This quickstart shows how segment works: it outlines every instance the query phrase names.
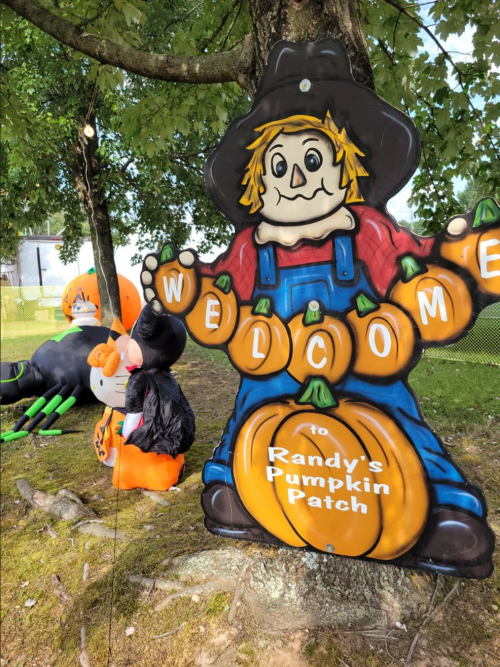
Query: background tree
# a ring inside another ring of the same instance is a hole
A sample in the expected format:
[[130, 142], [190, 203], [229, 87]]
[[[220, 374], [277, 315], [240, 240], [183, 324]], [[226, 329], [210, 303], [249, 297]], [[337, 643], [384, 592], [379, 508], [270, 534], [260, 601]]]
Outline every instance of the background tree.
[[[205, 156], [214, 146], [231, 109], [234, 114], [243, 95], [235, 85], [227, 94], [214, 90], [219, 102], [213, 105], [209, 98], [214, 93], [201, 86], [194, 92], [186, 85], [173, 86], [128, 76], [117, 70], [102, 67], [52, 39], [25, 20], [8, 18], [2, 25], [4, 43], [2, 93], [4, 112], [2, 167], [4, 176], [2, 192], [4, 241], [2, 257], [8, 259], [15, 256], [20, 232], [44, 228], [51, 215], [62, 217], [64, 232], [63, 259], [71, 260], [77, 252], [84, 225], [92, 238], [105, 320], [120, 312], [112, 243], [126, 243], [132, 233], [137, 237], [138, 259], [146, 248], [159, 245], [168, 237], [185, 245], [193, 227], [205, 231], [197, 249], [203, 251], [228, 239], [229, 225], [215, 209], [205, 194], [202, 175]], [[124, 12], [115, 10], [109, 24], [132, 24], [138, 17], [125, 8]], [[142, 30], [150, 41], [156, 40], [157, 22], [153, 19], [150, 26], [145, 20]], [[167, 46], [175, 50], [180, 48], [176, 34], [172, 32]], [[82, 131], [86, 121], [93, 127], [94, 137], [88, 138]], [[179, 119], [171, 113], [174, 108], [183, 111]], [[158, 12], [165, 12], [164, 3], [159, 3]], [[174, 16], [165, 17], [175, 25]]]

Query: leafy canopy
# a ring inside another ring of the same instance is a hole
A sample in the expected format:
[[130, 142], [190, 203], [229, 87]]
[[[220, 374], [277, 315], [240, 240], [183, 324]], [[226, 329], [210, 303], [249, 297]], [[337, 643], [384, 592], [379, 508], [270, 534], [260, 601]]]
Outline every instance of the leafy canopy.
[[[63, 212], [66, 226], [66, 255], [71, 257], [84, 220], [74, 187], [72, 148], [97, 85], [95, 108], [102, 166], [101, 183], [107, 199], [115, 241], [123, 244], [132, 232], [138, 234], [138, 253], [170, 237], [184, 245], [193, 227], [203, 232], [203, 248], [227, 242], [232, 227], [214, 208], [205, 192], [202, 175], [204, 161], [233, 117], [247, 111], [251, 99], [236, 83], [210, 84], [160, 82], [102, 65], [57, 42], [9, 10], [3, 12], [3, 83], [4, 149], [2, 153], [4, 220], [9, 234], [44, 222], [49, 214]], [[453, 189], [455, 177], [471, 179], [482, 193], [499, 197], [500, 118], [500, 27], [494, 1], [455, 0], [419, 3], [393, 0], [360, 0], [361, 13], [378, 94], [414, 118], [422, 139], [422, 159], [413, 183], [413, 202], [427, 232], [440, 229], [449, 216], [461, 210]], [[207, 55], [228, 50], [235, 53], [252, 27], [248, 0], [174, 0], [170, 2], [133, 0], [79, 0], [47, 6], [50, 11], [100, 37], [149, 52], [182, 56]]]

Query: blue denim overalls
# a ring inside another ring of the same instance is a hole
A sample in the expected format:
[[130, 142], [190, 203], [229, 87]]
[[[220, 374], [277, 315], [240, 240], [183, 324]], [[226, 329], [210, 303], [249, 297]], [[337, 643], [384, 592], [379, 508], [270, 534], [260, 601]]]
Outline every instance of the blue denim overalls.
[[[319, 301], [324, 312], [341, 316], [355, 307], [355, 298], [360, 291], [373, 296], [373, 292], [363, 272], [361, 264], [353, 259], [353, 237], [344, 233], [333, 237], [335, 262], [293, 267], [279, 268], [276, 261], [275, 248], [272, 243], [258, 248], [258, 280], [251, 301], [256, 302], [261, 297], [271, 297], [274, 312], [284, 321], [305, 310], [311, 300]], [[351, 375], [333, 388], [335, 394], [365, 400], [390, 413], [406, 433], [418, 452], [428, 475], [432, 505], [460, 508], [480, 517], [485, 516], [486, 512], [482, 495], [467, 483], [420, 414], [416, 400], [407, 386], [401, 381], [375, 384]], [[243, 377], [237, 397], [234, 410], [219, 444], [214, 451], [213, 458], [204, 465], [203, 480], [205, 484], [234, 485], [232, 473], [232, 459], [235, 439], [244, 422], [256, 408], [266, 403], [296, 396], [302, 386], [284, 370], [271, 378]]]

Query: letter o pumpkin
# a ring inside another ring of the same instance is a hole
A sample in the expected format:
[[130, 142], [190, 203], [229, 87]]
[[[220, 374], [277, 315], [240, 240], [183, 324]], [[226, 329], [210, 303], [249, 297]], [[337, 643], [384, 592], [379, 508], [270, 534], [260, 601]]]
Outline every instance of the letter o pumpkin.
[[[267, 404], [255, 411], [243, 425], [235, 445], [233, 469], [237, 491], [248, 512], [270, 533], [286, 544], [297, 547], [311, 546], [320, 551], [355, 557], [364, 556], [381, 560], [392, 560], [407, 552], [417, 541], [425, 526], [429, 505], [429, 499], [425, 474], [414, 448], [394, 421], [374, 405], [349, 399], [342, 399], [338, 406], [320, 410], [291, 400]], [[331, 463], [336, 453], [341, 460], [359, 461], [351, 476], [357, 490], [348, 489], [346, 467], [327, 467], [326, 460]], [[273, 447], [287, 450], [286, 463], [271, 457]], [[290, 502], [289, 490], [304, 492], [306, 496]], [[369, 461], [382, 462], [381, 472], [371, 472]], [[366, 507], [366, 512], [353, 510], [353, 498]], [[322, 430], [326, 435], [311, 435], [311, 424]], [[306, 463], [292, 462], [292, 455], [301, 455]], [[344, 482], [343, 488], [331, 489], [339, 480]], [[266, 473], [268, 469], [277, 475], [270, 480]], [[386, 485], [374, 493], [375, 484]], [[314, 457], [315, 465], [309, 464], [309, 457]], [[327, 495], [330, 499], [330, 507], [324, 502]], [[365, 483], [369, 484], [370, 491], [365, 490]], [[324, 501], [318, 506], [318, 498]]]
[[417, 362], [418, 356], [414, 354], [416, 341], [415, 336], [415, 325], [404, 311], [396, 305], [385, 303], [376, 304], [361, 293], [357, 298], [357, 307], [346, 315], [346, 320], [354, 334], [355, 346], [353, 372], [359, 375], [374, 377], [392, 377], [408, 370], [413, 359], [413, 365]]

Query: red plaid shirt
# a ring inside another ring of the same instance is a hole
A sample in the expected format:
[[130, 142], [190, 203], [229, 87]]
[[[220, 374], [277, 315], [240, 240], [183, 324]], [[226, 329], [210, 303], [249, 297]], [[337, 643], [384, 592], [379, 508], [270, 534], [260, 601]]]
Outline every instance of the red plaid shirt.
[[[430, 255], [435, 241], [433, 237], [427, 238], [417, 237], [409, 230], [394, 223], [377, 210], [365, 205], [351, 205], [350, 209], [357, 217], [358, 227], [355, 237], [356, 257], [365, 264], [368, 277], [381, 298], [385, 297], [398, 272], [397, 260], [410, 252], [415, 257], [426, 258]], [[234, 290], [241, 301], [247, 301], [251, 299], [254, 288], [258, 263], [257, 258], [257, 246], [253, 237], [254, 227], [248, 227], [237, 234], [227, 251], [210, 265], [201, 265], [201, 271], [203, 275], [213, 276], [227, 273], [232, 277]], [[334, 260], [333, 240], [329, 237], [322, 245], [312, 244], [306, 240], [292, 247], [276, 246], [276, 254], [278, 267], [300, 266]]]

